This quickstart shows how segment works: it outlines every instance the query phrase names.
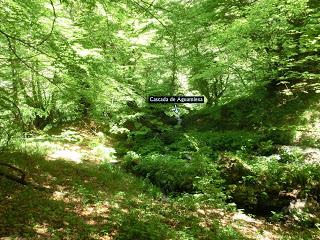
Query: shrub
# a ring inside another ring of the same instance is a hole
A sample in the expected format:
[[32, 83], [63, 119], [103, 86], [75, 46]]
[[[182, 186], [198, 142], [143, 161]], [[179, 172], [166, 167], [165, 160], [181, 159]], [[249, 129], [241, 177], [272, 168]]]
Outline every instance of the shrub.
[[256, 133], [241, 131], [214, 131], [216, 132], [197, 133], [197, 132], [193, 133], [194, 138], [198, 139], [199, 145], [204, 146], [208, 146], [214, 151], [233, 151], [240, 150], [261, 155], [268, 155], [272, 154], [275, 150], [273, 143], [273, 141], [269, 140], [264, 136], [260, 133]]
[[257, 152], [259, 155], [266, 155], [264, 156], [270, 155], [276, 151], [276, 149], [271, 140], [267, 140], [269, 141], [262, 141], [258, 143], [258, 147]]
[[280, 160], [281, 162], [286, 163], [290, 163], [298, 161], [302, 162], [304, 157], [300, 149], [296, 148], [291, 149], [289, 148], [284, 147], [280, 149], [279, 148]]
[[149, 215], [143, 216], [136, 211], [133, 211], [128, 214], [122, 220], [118, 233], [114, 238], [118, 240], [137, 239], [154, 240], [167, 239], [172, 239], [173, 234], [171, 229], [166, 225], [156, 216]]
[[133, 151], [129, 151], [124, 157], [122, 162], [121, 163], [122, 167], [127, 170], [132, 170], [137, 164], [138, 166], [138, 164], [140, 160], [140, 155]]
[[207, 158], [200, 154], [195, 153], [190, 161], [183, 160], [174, 155], [149, 154], [145, 157], [133, 168], [133, 172], [148, 179], [153, 183], [161, 188], [164, 192], [176, 194], [186, 192], [190, 193], [193, 192], [200, 192], [205, 193], [221, 191], [219, 189], [221, 181], [216, 165], [208, 160]]
[[[295, 198], [313, 198], [318, 199], [319, 193], [318, 183], [320, 179], [319, 175], [320, 165], [312, 165], [302, 164], [300, 154], [292, 156], [288, 155], [293, 158], [283, 161], [281, 155], [278, 160], [274, 157], [255, 157], [253, 161], [249, 162], [236, 156], [230, 156], [224, 155], [223, 161], [219, 161], [222, 167], [222, 176], [226, 179], [228, 184], [227, 189], [227, 193], [238, 206], [257, 214], [269, 214], [273, 211], [276, 212], [288, 207], [289, 203]], [[300, 190], [293, 194], [297, 189]]]
[[295, 135], [295, 130], [293, 129], [286, 129], [270, 128], [272, 129], [265, 130], [265, 136], [269, 139], [276, 144], [287, 145], [291, 145]]

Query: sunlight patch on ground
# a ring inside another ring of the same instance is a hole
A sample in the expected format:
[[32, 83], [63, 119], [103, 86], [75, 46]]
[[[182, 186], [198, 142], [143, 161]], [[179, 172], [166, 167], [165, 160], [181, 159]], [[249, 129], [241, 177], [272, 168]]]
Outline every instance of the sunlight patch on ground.
[[79, 164], [80, 163], [87, 162], [98, 163], [104, 161], [111, 163], [117, 163], [115, 155], [116, 152], [114, 148], [105, 146], [106, 139], [103, 133], [99, 132], [94, 134], [83, 131], [79, 132], [76, 128], [69, 128], [63, 130], [60, 134], [56, 135], [35, 137], [29, 139], [25, 146], [26, 148], [31, 149], [36, 149], [36, 152], [40, 152], [46, 155], [46, 159], [49, 161], [58, 160], [63, 160]]
[[69, 150], [58, 150], [54, 152], [53, 153], [48, 155], [47, 158], [48, 160], [52, 160], [63, 159], [69, 161], [71, 161], [77, 163], [81, 163], [81, 159], [83, 155], [83, 154], [80, 153], [75, 151]]
[[[251, 223], [257, 223], [257, 220], [241, 212], [237, 212], [237, 214], [236, 212], [232, 218], [233, 221], [243, 221]], [[261, 221], [259, 221], [259, 225], [261, 225]]]
[[86, 161], [98, 163], [98, 162], [105, 161], [112, 163], [116, 163], [115, 151], [114, 148], [107, 147], [102, 144], [100, 144], [92, 149], [85, 147], [81, 147], [77, 145], [70, 144], [66, 144], [60, 145], [56, 144], [47, 155], [46, 159], [50, 161], [54, 160], [58, 160], [60, 159], [72, 162], [79, 163]]
[[49, 225], [45, 223], [43, 224], [36, 224], [33, 228], [36, 233], [44, 237], [49, 237], [50, 235], [48, 229], [48, 227]]
[[314, 148], [306, 148], [303, 153], [304, 153], [305, 157], [305, 163], [312, 164], [320, 164], [320, 149]]
[[290, 146], [281, 146], [280, 149], [288, 154], [300, 154], [302, 155], [304, 160], [303, 160], [305, 164], [320, 164], [320, 149], [318, 148], [312, 147], [308, 147]]
[[99, 224], [105, 224], [108, 222], [108, 218], [110, 213], [110, 204], [106, 201], [102, 203], [97, 203], [83, 206], [79, 206], [73, 210], [75, 210], [75, 211], [78, 215], [83, 217], [86, 218], [86, 223], [94, 225], [95, 224], [99, 221]]
[[275, 232], [278, 230], [276, 226], [272, 226], [272, 228], [268, 229], [269, 224], [266, 222], [256, 218], [250, 216], [240, 211], [238, 211], [232, 215], [228, 222], [231, 222], [231, 225], [236, 229], [246, 236], [251, 236], [255, 238], [255, 239], [264, 240], [276, 240], [280, 238], [280, 236]]
[[211, 225], [210, 220], [213, 219], [218, 219], [222, 225], [226, 227], [231, 226], [245, 236], [247, 236], [253, 239], [264, 240], [275, 240], [280, 239], [280, 235], [278, 234], [279, 228], [277, 224], [271, 224], [265, 221], [248, 215], [240, 211], [233, 213], [227, 212], [222, 209], [208, 209], [204, 208], [202, 209], [198, 209], [196, 213], [201, 216], [206, 218], [200, 223], [203, 227], [207, 227]]
[[63, 191], [56, 191], [54, 192], [53, 193], [52, 199], [53, 198], [55, 200], [59, 201], [63, 200], [67, 197], [68, 193], [69, 192]]

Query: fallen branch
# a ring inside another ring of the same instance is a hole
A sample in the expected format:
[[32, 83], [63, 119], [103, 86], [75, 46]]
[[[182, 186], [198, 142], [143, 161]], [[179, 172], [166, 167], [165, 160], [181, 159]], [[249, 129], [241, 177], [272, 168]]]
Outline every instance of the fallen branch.
[[0, 166], [4, 166], [9, 168], [15, 171], [20, 173], [21, 175], [20, 177], [0, 171], [0, 176], [2, 176], [12, 181], [14, 181], [25, 186], [29, 186], [35, 189], [42, 191], [47, 191], [51, 192], [53, 191], [49, 188], [40, 186], [40, 185], [28, 182], [25, 180], [26, 176], [26, 173], [22, 170], [12, 165], [5, 163], [0, 162]]
[[0, 176], [3, 176], [8, 179], [14, 181], [23, 185], [27, 185], [27, 183], [24, 179], [17, 177], [13, 175], [7, 174], [0, 171]]
[[6, 163], [0, 163], [0, 165], [5, 166], [9, 168], [14, 170], [15, 171], [20, 173], [21, 175], [20, 177], [14, 176], [15, 175], [5, 173], [0, 171], [0, 176], [3, 176], [8, 179], [14, 181], [23, 185], [27, 185], [27, 182], [25, 180], [25, 175], [26, 175], [22, 170], [11, 165]]
[[25, 183], [23, 184], [27, 183], [25, 181], [25, 177], [26, 175], [24, 171], [16, 167], [6, 163], [0, 163], [1, 166], [5, 166], [9, 168], [14, 170], [15, 171], [20, 173], [21, 175], [21, 177], [19, 178], [15, 176], [1, 172], [0, 171], [0, 175], [4, 176], [12, 180], [18, 181], [20, 183]]

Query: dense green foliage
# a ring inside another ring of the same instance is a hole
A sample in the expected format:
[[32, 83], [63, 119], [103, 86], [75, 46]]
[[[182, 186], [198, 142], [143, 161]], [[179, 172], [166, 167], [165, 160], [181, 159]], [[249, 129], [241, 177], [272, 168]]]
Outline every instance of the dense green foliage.
[[[8, 210], [0, 209], [0, 237], [22, 237], [33, 239], [41, 235], [35, 229], [41, 225], [46, 231], [45, 238], [62, 239], [64, 233], [67, 239], [135, 239], [246, 239], [246, 235], [220, 220], [216, 209], [227, 212], [243, 209], [245, 213], [257, 215], [269, 221], [291, 226], [288, 236], [282, 235], [283, 239], [295, 239], [294, 228], [302, 229], [296, 239], [311, 239], [319, 233], [320, 219], [320, 26], [320, 5], [318, 0], [199, 0], [195, 1], [173, 0], [77, 0], [36, 0], [32, 1], [12, 0], [0, 1], [0, 200], [0, 204], [8, 205]], [[61, 218], [62, 226], [52, 221], [53, 214], [59, 216], [71, 208], [94, 209], [103, 204], [109, 196], [111, 200], [108, 223], [86, 224], [85, 213], [73, 212]], [[204, 95], [206, 104], [178, 104], [179, 112], [173, 112], [173, 104], [150, 104], [147, 100], [149, 95]], [[48, 219], [38, 212], [32, 214], [32, 198], [39, 198], [39, 209], [48, 212], [55, 209]], [[20, 203], [30, 214], [19, 222], [15, 209]], [[67, 202], [52, 200], [57, 192], [73, 196]], [[13, 233], [19, 224], [23, 226], [21, 232]], [[68, 158], [79, 165], [67, 163]], [[30, 177], [19, 168], [30, 172]]]

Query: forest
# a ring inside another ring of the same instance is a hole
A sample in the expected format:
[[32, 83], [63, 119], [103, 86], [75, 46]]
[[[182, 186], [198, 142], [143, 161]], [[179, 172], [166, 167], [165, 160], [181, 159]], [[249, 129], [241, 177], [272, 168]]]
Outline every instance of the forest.
[[126, 240], [194, 240], [198, 239], [219, 240], [297, 240], [320, 239], [320, 0], [31, 0], [0, 0], [0, 239]]

